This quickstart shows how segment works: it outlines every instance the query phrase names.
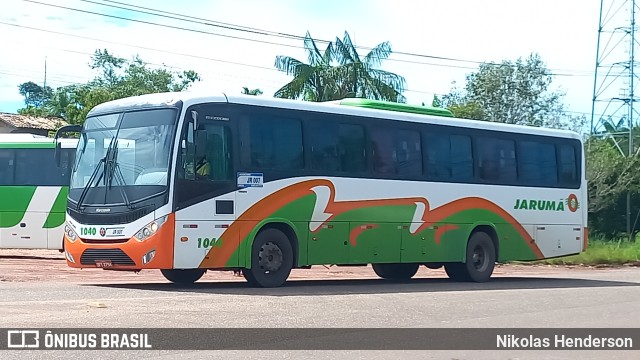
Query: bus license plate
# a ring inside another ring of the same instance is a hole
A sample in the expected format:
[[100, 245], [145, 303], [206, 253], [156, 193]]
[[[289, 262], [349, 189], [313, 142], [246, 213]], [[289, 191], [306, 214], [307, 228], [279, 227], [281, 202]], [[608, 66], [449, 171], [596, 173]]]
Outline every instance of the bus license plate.
[[102, 268], [108, 268], [112, 267], [112, 261], [110, 260], [96, 260], [95, 263], [97, 267]]

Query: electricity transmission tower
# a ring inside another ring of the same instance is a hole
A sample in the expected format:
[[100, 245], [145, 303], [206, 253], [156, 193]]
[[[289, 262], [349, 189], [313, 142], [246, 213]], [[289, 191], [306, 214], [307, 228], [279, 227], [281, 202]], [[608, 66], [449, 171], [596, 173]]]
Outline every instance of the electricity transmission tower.
[[[612, 140], [623, 156], [634, 156], [634, 142], [632, 131], [640, 119], [640, 113], [635, 105], [638, 101], [639, 68], [635, 57], [640, 47], [636, 32], [636, 16], [638, 12], [638, 0], [601, 0], [598, 33], [597, 52], [594, 81], [591, 121], [591, 134], [606, 136]], [[628, 191], [626, 212], [627, 228], [627, 234], [632, 235], [630, 194]]]

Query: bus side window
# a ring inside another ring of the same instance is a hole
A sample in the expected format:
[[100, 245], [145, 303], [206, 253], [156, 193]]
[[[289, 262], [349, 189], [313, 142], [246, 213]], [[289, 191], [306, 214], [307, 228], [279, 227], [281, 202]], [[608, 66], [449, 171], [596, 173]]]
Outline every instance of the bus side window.
[[2, 149], [0, 152], [0, 185], [12, 185], [14, 181], [14, 168], [15, 170], [14, 161], [14, 151], [7, 149]]
[[561, 183], [568, 185], [572, 185], [578, 182], [577, 166], [576, 157], [575, 151], [573, 146], [567, 145], [561, 145], [559, 149], [560, 157], [560, 179]]

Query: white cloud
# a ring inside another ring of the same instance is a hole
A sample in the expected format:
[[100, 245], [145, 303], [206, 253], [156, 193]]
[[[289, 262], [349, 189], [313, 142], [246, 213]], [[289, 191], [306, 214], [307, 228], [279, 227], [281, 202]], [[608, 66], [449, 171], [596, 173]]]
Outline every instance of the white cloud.
[[[389, 40], [393, 50], [414, 53], [479, 61], [498, 61], [528, 56], [531, 52], [539, 52], [550, 68], [569, 73], [582, 73], [588, 76], [556, 77], [553, 83], [567, 91], [566, 101], [571, 111], [590, 112], [595, 60], [599, 2], [572, 0], [489, 1], [469, 0], [430, 1], [396, 0], [392, 2], [380, 0], [269, 1], [247, 0], [225, 1], [165, 1], [136, 1], [136, 5], [191, 15], [224, 22], [303, 36], [308, 29], [315, 38], [332, 40], [348, 31], [357, 45], [370, 46]], [[4, 40], [0, 60], [0, 99], [7, 101], [21, 100], [16, 85], [29, 80], [43, 82], [44, 57], [47, 56], [47, 83], [55, 86], [89, 80], [94, 74], [88, 66], [89, 56], [96, 48], [107, 48], [110, 52], [130, 59], [135, 53], [150, 63], [171, 65], [177, 70], [194, 69], [204, 78], [197, 88], [220, 89], [230, 92], [240, 92], [242, 87], [261, 88], [268, 97], [289, 79], [273, 69], [276, 55], [287, 55], [306, 61], [301, 41], [262, 36], [144, 15], [69, 0], [55, 4], [183, 27], [286, 44], [291, 47], [246, 41], [106, 18], [19, 1], [5, 3], [0, 21], [14, 24], [138, 46], [134, 47], [76, 38], [0, 24]], [[453, 80], [463, 85], [465, 74], [473, 70], [453, 66], [474, 68], [476, 64], [406, 56], [395, 54], [382, 67], [406, 77], [408, 84], [407, 100], [413, 103], [430, 102], [433, 95], [447, 93]], [[204, 58], [247, 64], [252, 67], [208, 60]], [[192, 57], [173, 54], [165, 52], [188, 54]], [[149, 47], [166, 51], [151, 51]]]

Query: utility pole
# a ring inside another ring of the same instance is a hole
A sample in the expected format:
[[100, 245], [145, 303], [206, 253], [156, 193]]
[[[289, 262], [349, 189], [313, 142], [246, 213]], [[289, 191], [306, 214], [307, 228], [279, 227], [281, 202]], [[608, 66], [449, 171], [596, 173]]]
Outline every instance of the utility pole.
[[[638, 4], [635, 0], [600, 0], [600, 9], [596, 61], [592, 103], [591, 124], [590, 135], [605, 136], [611, 139], [623, 156], [629, 157], [634, 156], [633, 129], [636, 124], [634, 119], [640, 117], [638, 110], [635, 106], [635, 86], [639, 79], [635, 71], [635, 50], [638, 45], [635, 35], [636, 30], [635, 16]], [[634, 230], [631, 219], [631, 193], [627, 190], [626, 205], [626, 231], [631, 241]], [[604, 122], [610, 122], [613, 133], [604, 130]], [[626, 154], [622, 145], [627, 136], [628, 147]], [[619, 129], [626, 124], [628, 129]]]
[[45, 92], [46, 94], [46, 88], [47, 70], [47, 58], [45, 55], [44, 68], [44, 80], [43, 89]]

